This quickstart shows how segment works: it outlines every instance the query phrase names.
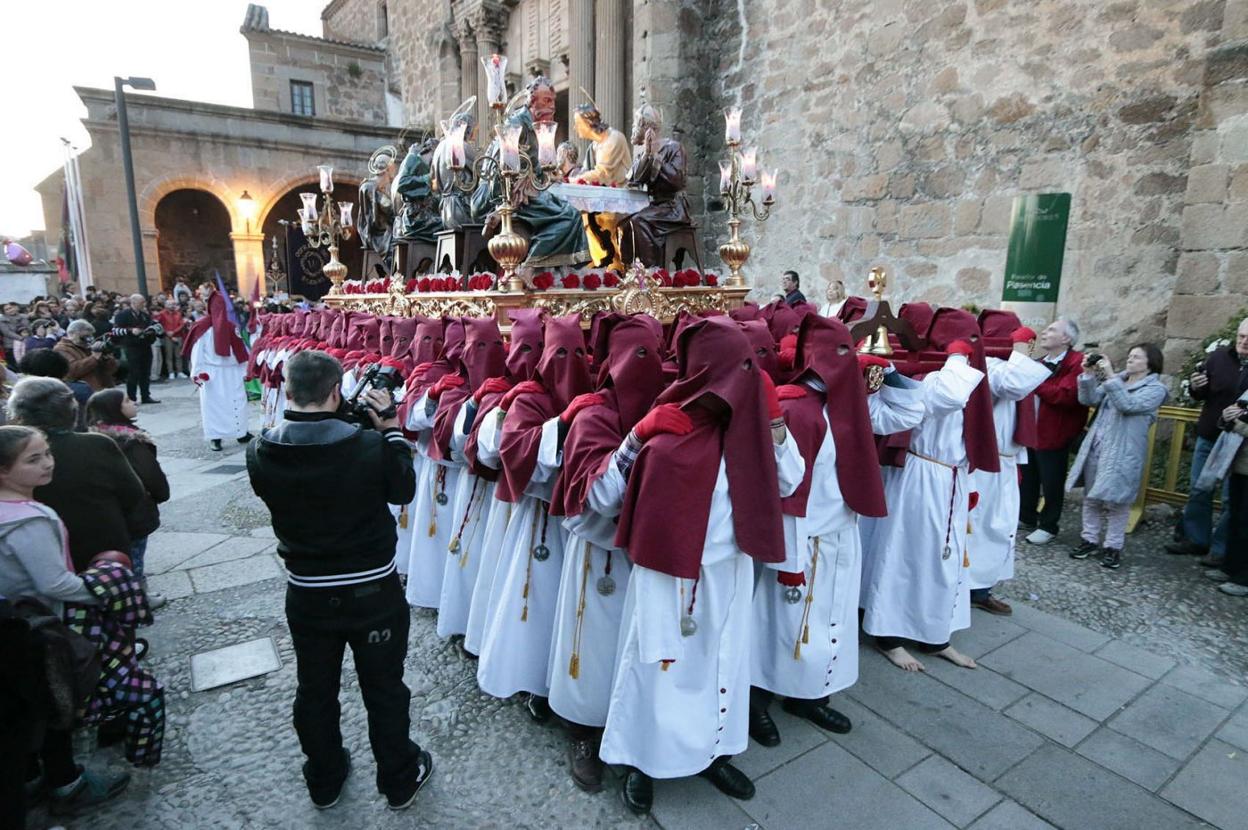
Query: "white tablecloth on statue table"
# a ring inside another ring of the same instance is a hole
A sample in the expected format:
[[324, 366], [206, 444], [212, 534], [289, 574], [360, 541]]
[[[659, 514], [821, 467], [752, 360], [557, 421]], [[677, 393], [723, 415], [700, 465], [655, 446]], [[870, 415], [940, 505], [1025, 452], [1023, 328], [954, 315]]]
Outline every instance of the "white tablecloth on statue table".
[[583, 212], [630, 214], [649, 206], [649, 198], [645, 190], [630, 188], [564, 183], [556, 183], [548, 190]]

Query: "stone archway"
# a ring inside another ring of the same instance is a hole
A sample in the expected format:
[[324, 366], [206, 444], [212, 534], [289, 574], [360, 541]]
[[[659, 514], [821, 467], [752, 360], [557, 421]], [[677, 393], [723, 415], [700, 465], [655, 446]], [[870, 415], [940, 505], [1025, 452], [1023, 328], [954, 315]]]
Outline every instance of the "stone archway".
[[[302, 263], [305, 271], [315, 267], [314, 260], [328, 261], [328, 251], [307, 250], [308, 246], [304, 245], [302, 234], [298, 233], [297, 212], [303, 205], [299, 193], [316, 191], [318, 184], [315, 177], [306, 177], [284, 185], [284, 189], [275, 189], [276, 198], [271, 199], [260, 215], [260, 230], [264, 237], [264, 262], [266, 273], [273, 259], [272, 239], [276, 238], [279, 261], [283, 271], [287, 270], [286, 253], [288, 241], [287, 226], [281, 224], [283, 220], [290, 223], [291, 237], [303, 252], [295, 255]], [[360, 279], [363, 260], [362, 250], [357, 234], [339, 244], [339, 258], [348, 268], [347, 279]], [[359, 183], [334, 177], [335, 195], [339, 201], [355, 202]], [[328, 291], [328, 280], [320, 276], [324, 283], [321, 287]]]
[[191, 285], [214, 280], [214, 272], [219, 272], [227, 287], [238, 287], [233, 243], [230, 236], [232, 223], [230, 211], [217, 196], [204, 190], [182, 187], [166, 194], [154, 205], [153, 220], [156, 230], [161, 289], [168, 291], [180, 277]]

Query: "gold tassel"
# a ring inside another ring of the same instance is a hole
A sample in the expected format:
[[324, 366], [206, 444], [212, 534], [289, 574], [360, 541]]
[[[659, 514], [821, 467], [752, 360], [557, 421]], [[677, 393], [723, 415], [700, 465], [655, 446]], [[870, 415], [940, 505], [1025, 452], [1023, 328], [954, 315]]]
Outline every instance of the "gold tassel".
[[968, 552], [964, 550], [963, 567], [968, 569], [970, 566], [969, 557]]
[[573, 634], [573, 649], [569, 666], [569, 675], [574, 679], [578, 679], [580, 662], [579, 653], [581, 645], [583, 627], [586, 604], [586, 590], [591, 567], [591, 545], [587, 540], [584, 550], [584, 559], [583, 563], [576, 621]]
[[574, 653], [570, 659], [568, 673], [574, 679], [579, 679], [580, 660], [579, 655]]
[[407, 529], [408, 525], [408, 514], [407, 505], [403, 505], [399, 514], [398, 525], [400, 529]]
[[530, 543], [528, 547], [528, 556], [526, 566], [526, 580], [523, 589], [522, 596], [524, 600], [524, 604], [521, 617], [521, 622], [527, 622], [528, 612], [528, 601], [530, 590], [533, 556], [533, 551], [538, 519], [538, 513], [535, 509], [530, 535]]
[[521, 622], [527, 622], [528, 611], [527, 602], [522, 610]]
[[437, 525], [436, 518], [432, 518], [430, 523], [428, 531], [428, 536], [431, 538], [436, 536], [437, 530]]
[[813, 550], [810, 577], [804, 601], [800, 636], [795, 640], [794, 655], [795, 660], [801, 660], [801, 646], [809, 643], [809, 619], [812, 609], [814, 595], [813, 591], [817, 574], [820, 548], [819, 537], [812, 537]]
[[669, 668], [672, 661], [668, 660], [661, 660], [661, 671], [666, 672]]

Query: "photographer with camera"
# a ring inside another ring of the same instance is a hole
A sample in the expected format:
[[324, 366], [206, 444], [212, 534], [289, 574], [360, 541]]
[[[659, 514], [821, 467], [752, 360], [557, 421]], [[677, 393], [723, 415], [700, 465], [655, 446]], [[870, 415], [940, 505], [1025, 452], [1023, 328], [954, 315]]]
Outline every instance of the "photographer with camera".
[[69, 362], [69, 370], [65, 379], [67, 383], [83, 382], [94, 392], [114, 386], [117, 368], [116, 349], [106, 338], [96, 338], [93, 324], [83, 320], [75, 320], [69, 324], [66, 335], [53, 347], [53, 351], [60, 353]]
[[[1238, 326], [1234, 343], [1211, 351], [1189, 378], [1189, 392], [1192, 398], [1203, 403], [1196, 427], [1197, 436], [1191, 464], [1190, 481], [1198, 482], [1212, 449], [1222, 432], [1220, 428], [1224, 413], [1248, 388], [1248, 319], [1244, 319]], [[1182, 538], [1165, 546], [1170, 554], [1203, 556], [1199, 564], [1219, 569], [1228, 550], [1228, 537], [1231, 518], [1228, 506], [1230, 502], [1229, 481], [1224, 481], [1221, 491], [1223, 509], [1216, 523], [1213, 519], [1214, 489], [1191, 492], [1183, 511], [1181, 527]]]
[[1073, 559], [1086, 559], [1101, 548], [1101, 531], [1104, 524], [1104, 537], [1102, 567], [1119, 569], [1130, 507], [1137, 497], [1146, 459], [1149, 429], [1169, 393], [1160, 376], [1164, 367], [1161, 349], [1150, 343], [1139, 343], [1129, 350], [1123, 372], [1115, 372], [1109, 356], [1090, 352], [1084, 356], [1078, 382], [1078, 400], [1086, 406], [1098, 407], [1092, 423], [1071, 467], [1066, 483], [1067, 491], [1082, 484], [1085, 494], [1082, 516], [1082, 543], [1069, 554]]
[[161, 333], [146, 308], [145, 296], [137, 293], [130, 296], [128, 306], [117, 311], [113, 319], [113, 335], [118, 339], [124, 355], [127, 368], [126, 382], [128, 397], [144, 404], [161, 403], [150, 395], [150, 379], [152, 364], [152, 347]]
[[338, 699], [344, 648], [350, 646], [368, 717], [369, 737], [377, 767], [376, 783], [393, 810], [407, 808], [433, 771], [431, 756], [410, 739], [409, 690], [402, 681], [411, 618], [395, 566], [396, 527], [388, 506], [411, 503], [416, 487], [410, 448], [399, 427], [391, 395], [382, 389], [370, 388], [359, 399], [367, 404], [372, 431], [344, 419], [341, 364], [322, 351], [302, 351], [288, 359], [284, 367], [287, 404], [282, 424], [263, 431], [247, 450], [247, 465], [253, 489], [271, 510], [273, 527], [288, 576], [286, 614], [298, 665], [293, 723], [307, 761], [302, 769], [314, 807], [324, 809], [336, 805], [350, 768], [350, 756], [343, 746]]

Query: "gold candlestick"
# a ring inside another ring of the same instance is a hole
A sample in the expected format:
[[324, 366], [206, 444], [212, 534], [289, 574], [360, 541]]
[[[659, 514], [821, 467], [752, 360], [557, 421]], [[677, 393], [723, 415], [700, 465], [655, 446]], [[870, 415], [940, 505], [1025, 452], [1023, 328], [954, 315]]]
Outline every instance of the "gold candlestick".
[[774, 173], [770, 178], [764, 173], [764, 195], [761, 211], [752, 196], [755, 171], [754, 150], [747, 151], [749, 158], [748, 170], [740, 150], [740, 138], [734, 138], [731, 129], [727, 142], [729, 149], [729, 161], [726, 165], [721, 161], [721, 194], [725, 199], [729, 215], [730, 239], [719, 247], [719, 254], [731, 273], [725, 284], [730, 287], [745, 286], [745, 280], [740, 270], [750, 256], [751, 246], [740, 237], [741, 216], [749, 210], [758, 222], [766, 221], [770, 214], [770, 209], [775, 201], [772, 191], [774, 187]]

